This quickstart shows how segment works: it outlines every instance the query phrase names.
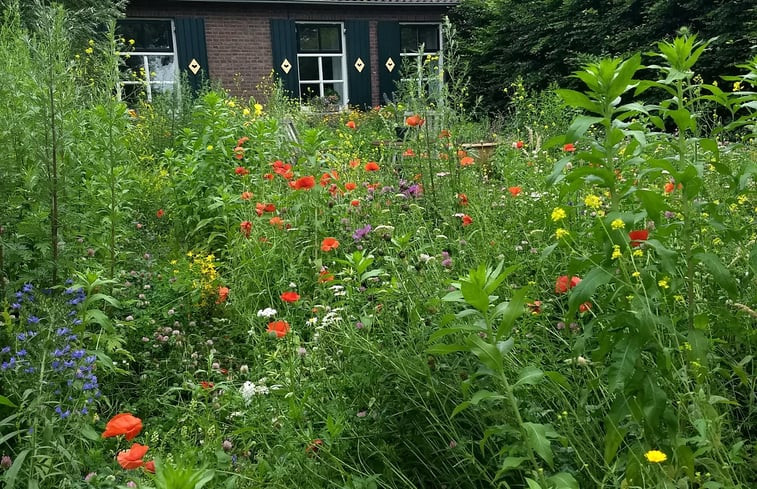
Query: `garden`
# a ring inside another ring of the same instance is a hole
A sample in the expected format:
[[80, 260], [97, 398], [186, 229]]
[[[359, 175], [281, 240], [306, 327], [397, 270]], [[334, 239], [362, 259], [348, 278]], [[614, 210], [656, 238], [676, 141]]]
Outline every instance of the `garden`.
[[507, 117], [483, 116], [470, 101], [465, 66], [452, 36], [445, 42], [446, 84], [421, 84], [444, 76], [433, 58], [419, 58], [392, 104], [323, 114], [302, 110], [273, 79], [262, 81], [260, 100], [236, 97], [218, 86], [176, 90], [131, 107], [114, 95], [128, 38], [72, 30], [72, 14], [60, 7], [40, 7], [38, 24], [27, 26], [17, 8], [7, 7], [0, 28], [0, 486], [7, 488], [491, 488], [566, 489], [587, 488], [746, 489], [757, 485], [755, 345], [757, 312], [757, 56], [716, 80], [702, 79], [696, 64], [711, 42], [686, 32], [654, 44], [654, 50], [576, 64], [571, 87], [536, 91], [514, 81]]

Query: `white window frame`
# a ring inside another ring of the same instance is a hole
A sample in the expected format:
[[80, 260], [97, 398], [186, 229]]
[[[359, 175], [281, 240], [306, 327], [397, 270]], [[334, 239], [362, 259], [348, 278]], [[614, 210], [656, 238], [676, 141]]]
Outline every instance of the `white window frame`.
[[[175, 88], [178, 84], [179, 74], [175, 23], [173, 18], [137, 17], [127, 17], [122, 20], [169, 21], [170, 25], [173, 51], [169, 52], [137, 51], [118, 52], [118, 55], [128, 59], [137, 56], [142, 58], [142, 68], [145, 73], [144, 79], [133, 79], [121, 80], [118, 85], [117, 92], [119, 100], [121, 99], [123, 86], [128, 85], [143, 86], [145, 90], [147, 102], [152, 102], [152, 87], [158, 85], [169, 85]], [[157, 80], [152, 80], [148, 59], [149, 56], [172, 56], [174, 68], [173, 79], [169, 81]]]
[[[296, 21], [296, 25], [329, 25], [338, 26], [341, 37], [340, 45], [341, 49], [341, 53], [299, 53], [299, 32], [297, 32], [297, 47], [298, 89], [300, 93], [300, 100], [302, 100], [302, 84], [318, 84], [321, 98], [325, 98], [324, 91], [324, 84], [331, 83], [341, 83], [343, 88], [343, 94], [339, 102], [339, 107], [343, 108], [347, 106], [349, 99], [348, 76], [347, 65], [345, 28], [343, 22], [323, 21]], [[302, 58], [318, 58], [318, 68], [319, 80], [302, 80], [300, 73], [300, 67], [299, 60]], [[323, 78], [323, 63], [322, 58], [326, 57], [335, 58], [339, 58], [341, 67], [342, 76], [341, 80]]]

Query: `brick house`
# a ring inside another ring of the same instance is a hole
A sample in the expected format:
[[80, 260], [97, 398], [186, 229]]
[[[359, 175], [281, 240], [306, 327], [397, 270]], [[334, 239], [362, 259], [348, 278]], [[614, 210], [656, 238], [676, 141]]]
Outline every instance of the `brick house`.
[[132, 0], [126, 10], [126, 18], [118, 22], [120, 33], [127, 39], [133, 40], [126, 62], [135, 74], [132, 79], [125, 82], [126, 96], [135, 91], [145, 91], [149, 100], [153, 91], [165, 90], [175, 84], [179, 70], [186, 73], [191, 83], [195, 84], [205, 76], [218, 81], [237, 95], [256, 96], [256, 85], [273, 71], [281, 78], [286, 89], [296, 98], [330, 97], [341, 105], [370, 106], [381, 103], [384, 95], [391, 94], [399, 77], [399, 68], [404, 58], [418, 55], [421, 44], [426, 54], [440, 52], [442, 40], [440, 25], [443, 15], [458, 0], [286, 0], [280, 1], [248, 0]]

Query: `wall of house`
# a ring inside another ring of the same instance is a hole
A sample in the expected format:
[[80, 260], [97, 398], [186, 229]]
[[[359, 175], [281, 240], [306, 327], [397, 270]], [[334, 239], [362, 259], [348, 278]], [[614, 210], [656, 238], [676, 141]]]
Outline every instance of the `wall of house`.
[[446, 9], [437, 7], [379, 6], [300, 6], [289, 4], [272, 5], [255, 3], [247, 4], [238, 3], [212, 4], [134, 0], [127, 8], [127, 17], [151, 17], [166, 18], [178, 16], [187, 17], [204, 17], [205, 29], [210, 76], [236, 95], [244, 97], [254, 96], [259, 100], [262, 95], [255, 87], [270, 74], [272, 69], [272, 56], [270, 33], [270, 18], [284, 18], [299, 21], [343, 21], [347, 19], [368, 20], [370, 25], [372, 102], [374, 106], [380, 104], [379, 79], [378, 74], [381, 67], [378, 57], [377, 22], [383, 20], [397, 20], [403, 22], [417, 22], [440, 21]]

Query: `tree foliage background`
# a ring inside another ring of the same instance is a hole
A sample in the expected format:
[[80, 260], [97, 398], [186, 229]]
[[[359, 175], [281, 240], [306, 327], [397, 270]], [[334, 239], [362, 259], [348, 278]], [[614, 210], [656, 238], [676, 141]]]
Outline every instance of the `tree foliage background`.
[[482, 96], [483, 105], [491, 111], [503, 110], [509, 101], [504, 90], [520, 76], [528, 89], [543, 89], [556, 80], [561, 86], [570, 86], [573, 82], [568, 76], [586, 62], [601, 56], [618, 56], [638, 51], [647, 52], [660, 40], [671, 38], [679, 29], [686, 28], [703, 39], [717, 37], [697, 65], [699, 73], [708, 83], [725, 74], [735, 74], [734, 65], [749, 60], [757, 51], [757, 4], [754, 0], [462, 0], [450, 15], [456, 27], [462, 55], [469, 60], [471, 71], [471, 94]]

